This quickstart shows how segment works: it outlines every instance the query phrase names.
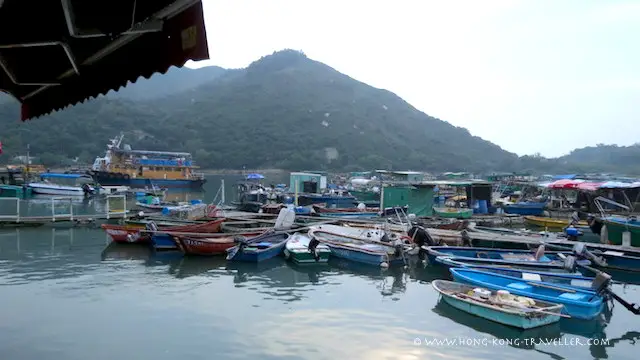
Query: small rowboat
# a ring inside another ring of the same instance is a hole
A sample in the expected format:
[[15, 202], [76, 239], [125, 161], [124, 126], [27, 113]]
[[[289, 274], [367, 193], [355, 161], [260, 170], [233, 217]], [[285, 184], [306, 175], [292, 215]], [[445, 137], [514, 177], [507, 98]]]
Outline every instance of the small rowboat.
[[435, 216], [445, 218], [456, 218], [467, 219], [473, 217], [473, 209], [461, 208], [440, 208], [434, 207], [433, 212]]
[[571, 317], [589, 320], [593, 319], [599, 315], [603, 310], [604, 302], [602, 296], [593, 291], [569, 287], [561, 285], [542, 282], [529, 281], [519, 278], [477, 270], [466, 268], [452, 268], [450, 271], [455, 281], [485, 288], [492, 290], [505, 290], [517, 295], [529, 297], [535, 299], [564, 305], [563, 312]]
[[468, 268], [497, 268], [516, 269], [526, 271], [538, 271], [550, 273], [559, 273], [566, 274], [570, 272], [565, 269], [564, 263], [558, 263], [524, 262], [515, 264], [513, 263], [506, 263], [499, 261], [494, 261], [490, 259], [478, 259], [450, 256], [437, 256], [435, 259], [435, 264], [441, 265], [446, 267], [453, 268], [461, 267]]
[[543, 301], [537, 301], [526, 297], [514, 296], [507, 292], [494, 292], [460, 283], [443, 280], [433, 280], [432, 287], [441, 294], [444, 301], [458, 309], [485, 319], [506, 325], [522, 329], [534, 328], [558, 322], [562, 316], [561, 311], [564, 305]]
[[[569, 219], [565, 219], [567, 220], [553, 218], [537, 216], [524, 216], [524, 219], [527, 224], [536, 226], [538, 227], [554, 229], [563, 229], [569, 225]], [[585, 221], [579, 221], [579, 223], [573, 226], [581, 230], [589, 229], [589, 224]]]
[[[539, 266], [542, 267], [554, 267], [561, 268], [564, 266], [565, 258], [572, 254], [569, 252], [559, 252], [555, 251], [543, 252], [536, 254], [530, 250], [521, 250], [469, 247], [431, 246], [422, 248], [427, 251], [428, 259], [432, 264], [436, 263], [436, 257], [441, 256], [446, 256], [466, 262], [472, 262], [486, 265], [491, 264]], [[578, 260], [577, 263], [581, 265], [590, 265], [590, 260]]]
[[324, 263], [328, 262], [331, 251], [328, 246], [325, 245], [313, 240], [305, 234], [296, 233], [287, 241], [284, 252], [286, 258], [298, 264], [309, 263]]
[[333, 256], [361, 263], [385, 267], [396, 264], [405, 264], [406, 247], [404, 243], [405, 239], [410, 240], [410, 238], [403, 238], [394, 233], [386, 234], [383, 230], [378, 229], [355, 228], [332, 225], [321, 225], [317, 226], [311, 226], [308, 232], [309, 236], [315, 239], [329, 247]]
[[559, 284], [564, 286], [577, 288], [580, 289], [592, 290], [595, 277], [585, 277], [578, 273], [556, 273], [540, 271], [532, 271], [510, 268], [502, 268], [490, 267], [470, 267], [468, 268], [488, 272], [522, 279], [528, 281], [543, 282], [553, 284]]
[[[140, 232], [146, 227], [151, 226], [152, 222], [143, 225], [139, 224], [118, 225], [112, 224], [105, 224], [101, 225], [102, 229], [109, 235], [114, 242], [122, 243], [141, 242], [149, 241], [150, 237]], [[200, 233], [216, 233], [220, 231], [221, 226], [225, 219], [220, 219], [213, 221], [181, 225], [174, 225], [172, 226], [160, 225], [153, 223], [160, 231], [167, 232]]]
[[227, 250], [227, 260], [234, 261], [257, 262], [263, 261], [277, 256], [281, 254], [290, 236], [289, 234], [283, 233], [275, 233], [271, 231], [249, 240], [241, 239], [236, 239], [236, 245]]

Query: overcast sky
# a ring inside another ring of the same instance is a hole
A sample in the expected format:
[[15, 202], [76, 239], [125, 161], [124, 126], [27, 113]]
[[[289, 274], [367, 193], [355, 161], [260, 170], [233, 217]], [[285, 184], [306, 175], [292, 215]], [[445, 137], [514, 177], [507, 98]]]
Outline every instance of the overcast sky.
[[392, 91], [428, 114], [469, 129], [473, 133], [520, 155], [538, 153], [547, 156], [561, 156], [574, 148], [603, 143], [630, 145], [640, 140], [640, 0], [413, 0], [359, 1], [203, 0], [211, 61], [187, 65], [193, 67], [209, 64], [230, 68], [244, 67], [260, 57], [285, 48], [302, 50], [308, 56], [370, 85]]

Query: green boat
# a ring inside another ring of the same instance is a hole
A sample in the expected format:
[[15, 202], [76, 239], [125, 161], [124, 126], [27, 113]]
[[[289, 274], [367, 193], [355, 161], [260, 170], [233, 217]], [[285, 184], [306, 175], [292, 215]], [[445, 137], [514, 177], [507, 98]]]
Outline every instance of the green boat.
[[473, 217], [473, 209], [461, 208], [440, 208], [434, 207], [433, 210], [434, 216], [445, 218], [456, 218], [467, 219]]
[[322, 244], [318, 244], [313, 252], [309, 250], [309, 246], [311, 239], [305, 234], [296, 233], [287, 241], [284, 252], [285, 258], [298, 264], [327, 263], [331, 252], [328, 246]]
[[28, 187], [25, 187], [13, 185], [0, 184], [0, 197], [7, 198], [24, 198], [28, 197], [32, 195], [32, 189]]
[[625, 245], [635, 247], [640, 247], [640, 222], [636, 219], [617, 216], [610, 216], [602, 219], [603, 222], [606, 227], [609, 242], [614, 245], [623, 245], [623, 233], [629, 230], [630, 234], [630, 244], [624, 244]]

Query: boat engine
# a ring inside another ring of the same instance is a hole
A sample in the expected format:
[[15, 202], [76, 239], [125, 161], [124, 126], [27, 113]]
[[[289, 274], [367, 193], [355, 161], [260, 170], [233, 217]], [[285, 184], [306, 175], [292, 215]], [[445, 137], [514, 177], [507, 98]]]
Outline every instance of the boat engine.
[[312, 253], [316, 262], [320, 260], [320, 257], [317, 250], [317, 246], [321, 243], [314, 237], [311, 237], [308, 247], [308, 251]]
[[149, 221], [145, 226], [146, 230], [153, 231], [158, 231], [158, 229], [157, 224], [153, 221]]
[[425, 228], [421, 226], [415, 225], [408, 231], [408, 235], [412, 238], [413, 242], [420, 247], [425, 245], [430, 246], [434, 246], [440, 244], [433, 239]]
[[576, 243], [573, 248], [573, 253], [577, 256], [581, 258], [587, 259], [597, 265], [601, 267], [605, 267], [607, 265], [606, 260], [596, 255], [590, 251], [588, 249], [584, 243]]
[[81, 187], [85, 196], [87, 196], [93, 193], [93, 191], [89, 185], [90, 184], [84, 183]]

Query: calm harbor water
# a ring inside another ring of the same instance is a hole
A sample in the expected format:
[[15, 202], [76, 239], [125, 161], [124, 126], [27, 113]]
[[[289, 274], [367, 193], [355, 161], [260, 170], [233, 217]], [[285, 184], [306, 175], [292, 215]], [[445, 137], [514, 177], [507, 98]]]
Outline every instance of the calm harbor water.
[[[384, 270], [337, 261], [325, 266], [295, 266], [278, 259], [259, 264], [230, 264], [221, 258], [184, 258], [154, 256], [146, 247], [109, 244], [104, 233], [96, 228], [44, 228], [0, 229], [0, 349], [1, 359], [40, 360], [99, 359], [245, 359], [251, 357], [263, 359], [517, 359], [637, 359], [635, 343], [640, 340], [640, 320], [618, 304], [600, 321], [563, 320], [554, 326], [522, 332], [464, 314], [439, 301], [429, 282], [447, 276], [446, 272], [417, 263], [408, 268]], [[640, 287], [633, 285], [614, 285], [614, 290], [628, 299], [640, 301]], [[205, 198], [215, 194], [220, 181], [210, 180]], [[233, 182], [226, 180], [228, 190]]]

